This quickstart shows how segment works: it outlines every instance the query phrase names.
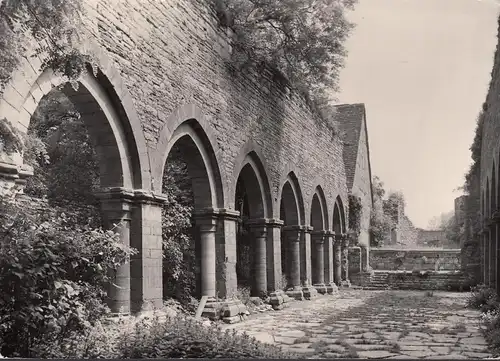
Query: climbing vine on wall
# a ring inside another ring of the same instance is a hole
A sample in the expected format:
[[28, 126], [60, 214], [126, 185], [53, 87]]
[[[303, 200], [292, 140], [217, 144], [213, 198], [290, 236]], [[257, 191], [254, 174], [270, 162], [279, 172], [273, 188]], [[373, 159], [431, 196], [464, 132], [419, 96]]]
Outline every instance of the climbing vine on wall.
[[361, 198], [357, 196], [350, 194], [348, 198], [349, 202], [349, 230], [353, 238], [353, 241], [356, 242], [358, 238], [361, 231], [361, 223], [362, 205]]
[[[95, 73], [97, 69], [92, 54], [79, 50], [78, 46], [82, 41], [84, 28], [81, 18], [83, 12], [82, 0], [4, 0], [0, 5], [0, 65], [0, 95], [2, 94], [14, 71], [23, 57], [31, 57], [43, 55], [42, 68], [51, 67], [54, 71], [67, 78], [73, 86], [77, 87], [76, 81], [86, 68], [86, 64], [90, 64]], [[34, 51], [28, 49], [34, 44]]]

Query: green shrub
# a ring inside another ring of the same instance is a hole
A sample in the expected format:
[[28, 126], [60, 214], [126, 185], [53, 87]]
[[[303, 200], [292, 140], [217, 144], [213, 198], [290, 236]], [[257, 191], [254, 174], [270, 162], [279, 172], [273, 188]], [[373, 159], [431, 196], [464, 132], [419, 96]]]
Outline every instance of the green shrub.
[[480, 311], [484, 313], [489, 311], [494, 310], [499, 307], [499, 298], [495, 290], [485, 285], [479, 285], [475, 287], [472, 287], [470, 295], [467, 300], [467, 306], [472, 308], [482, 310]]
[[208, 326], [195, 319], [182, 316], [161, 318], [156, 314], [152, 319], [145, 319], [138, 321], [124, 319], [115, 324], [104, 326], [100, 324], [88, 330], [83, 334], [77, 335], [70, 341], [65, 353], [54, 353], [49, 357], [80, 358], [229, 358], [293, 358], [294, 355], [286, 353], [279, 348], [275, 346], [262, 343], [247, 335], [240, 335], [233, 331], [223, 331], [214, 324]]
[[119, 243], [118, 235], [113, 232], [93, 228], [88, 225], [76, 226], [79, 214], [62, 212], [59, 208], [40, 203], [38, 207], [30, 210], [25, 203], [21, 210], [19, 205], [4, 202], [0, 207], [0, 286], [2, 292], [0, 296], [0, 351], [4, 356], [25, 357], [41, 357], [56, 344], [61, 344], [75, 332], [82, 332], [109, 311], [103, 302], [106, 296], [104, 288], [109, 279], [107, 270], [114, 269], [126, 262], [132, 251]]

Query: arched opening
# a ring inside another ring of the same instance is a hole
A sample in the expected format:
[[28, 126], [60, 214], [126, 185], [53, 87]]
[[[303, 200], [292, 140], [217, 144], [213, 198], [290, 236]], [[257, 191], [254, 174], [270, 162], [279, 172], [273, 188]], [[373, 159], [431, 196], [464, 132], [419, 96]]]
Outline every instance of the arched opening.
[[497, 202], [497, 196], [496, 191], [497, 193], [496, 175], [496, 171], [495, 162], [493, 162], [492, 174], [491, 185], [491, 212], [493, 213], [496, 209], [497, 205], [496, 200]]
[[342, 222], [343, 224], [342, 217], [341, 207], [337, 201], [336, 201], [334, 205], [333, 218], [333, 230], [337, 236], [343, 233], [343, 229]]
[[237, 257], [236, 270], [238, 287], [248, 289], [253, 296], [260, 296], [267, 291], [266, 274], [266, 233], [261, 231], [265, 229], [265, 224], [258, 223], [266, 218], [268, 213], [267, 207], [269, 194], [266, 188], [267, 179], [259, 161], [255, 154], [251, 153], [245, 159], [243, 166], [237, 179], [235, 193], [235, 209], [241, 213], [238, 219], [236, 240], [237, 244], [236, 249]]
[[212, 157], [213, 152], [209, 142], [199, 124], [194, 120], [188, 120], [180, 125], [173, 133], [167, 145], [163, 173], [162, 192], [167, 195], [168, 200], [162, 211], [163, 265], [163, 299], [175, 298], [185, 305], [190, 305], [191, 296], [198, 298], [209, 292], [211, 297], [215, 295], [215, 236], [211, 237], [207, 241], [201, 242], [201, 233], [196, 231], [193, 214], [207, 209], [217, 208], [217, 200], [221, 195], [218, 168]]
[[491, 200], [490, 193], [489, 179], [487, 177], [486, 184], [486, 188], [485, 207], [485, 216], [488, 217], [490, 216], [490, 204]]
[[[290, 173], [282, 189], [280, 205], [280, 218], [284, 223], [284, 230], [281, 234], [281, 251], [282, 271], [283, 277], [282, 282], [285, 290], [292, 286], [297, 286], [292, 283], [297, 281], [293, 279], [297, 271], [299, 274], [299, 284], [300, 282], [300, 258], [297, 263], [295, 252], [299, 252], [295, 244], [297, 242], [291, 242], [287, 233], [290, 232], [286, 227], [302, 225], [303, 214], [301, 211], [303, 205], [302, 198], [296, 177], [293, 173]], [[295, 234], [299, 231], [290, 231]], [[293, 237], [298, 238], [298, 235]]]
[[[142, 173], [136, 134], [117, 94], [109, 86], [110, 82], [100, 70], [95, 77], [91, 72], [83, 73], [75, 87], [64, 81], [49, 69], [44, 71], [34, 82], [30, 89], [23, 86], [18, 89], [25, 91], [23, 104], [18, 105], [21, 110], [17, 113], [13, 111], [6, 112], [8, 121], [18, 130], [26, 133], [26, 149], [22, 155], [12, 156], [13, 160], [34, 166], [34, 176], [28, 179], [24, 192], [30, 202], [25, 205], [26, 212], [42, 213], [48, 221], [56, 223], [66, 219], [64, 229], [79, 235], [83, 234], [82, 226], [87, 225], [93, 228], [103, 227], [116, 231], [123, 246], [115, 246], [126, 251], [129, 247], [131, 230], [130, 212], [118, 206], [111, 210], [110, 201], [106, 198], [99, 200], [95, 192], [117, 188], [142, 188]], [[109, 275], [115, 280], [99, 286], [108, 287], [107, 300], [112, 312], [130, 312], [130, 263], [114, 266]], [[82, 275], [75, 275], [66, 272], [69, 281], [81, 280]], [[77, 236], [71, 237], [68, 232], [65, 239], [75, 239], [71, 247], [78, 246]], [[105, 300], [104, 295], [95, 293], [94, 300]], [[109, 248], [104, 248], [102, 260], [109, 256]], [[54, 226], [55, 238], [60, 236], [61, 229]], [[121, 199], [114, 199], [113, 208]], [[2, 111], [5, 102], [1, 102]], [[87, 277], [88, 273], [81, 271]]]
[[[327, 224], [326, 203], [324, 196], [320, 187], [317, 187], [316, 191], [312, 199], [311, 208], [310, 223], [313, 228], [311, 235], [311, 239], [312, 243], [311, 248], [312, 283], [320, 293], [326, 293], [327, 291], [325, 284], [325, 242], [326, 238], [324, 233], [328, 228]], [[326, 250], [329, 251], [329, 245], [327, 244]], [[326, 261], [328, 261], [328, 257], [326, 257]]]

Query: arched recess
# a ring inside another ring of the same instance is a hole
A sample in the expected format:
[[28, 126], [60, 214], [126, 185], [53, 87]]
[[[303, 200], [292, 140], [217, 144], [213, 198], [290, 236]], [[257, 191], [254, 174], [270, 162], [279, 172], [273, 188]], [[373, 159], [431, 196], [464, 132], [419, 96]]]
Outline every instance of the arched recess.
[[[172, 202], [164, 207], [162, 218], [164, 232], [168, 233], [180, 231], [185, 237], [165, 237], [163, 251], [166, 256], [163, 264], [164, 298], [175, 296], [189, 288], [192, 295], [201, 296], [208, 292], [215, 292], [216, 277], [215, 272], [216, 257], [215, 238], [210, 238], [214, 243], [201, 242], [202, 233], [196, 231], [193, 223], [186, 224], [186, 219], [196, 212], [210, 212], [222, 205], [223, 194], [221, 178], [218, 165], [210, 142], [196, 119], [190, 119], [181, 123], [173, 132], [162, 148], [163, 154], [155, 154], [164, 161], [162, 169], [162, 192], [175, 199], [185, 216], [181, 217], [170, 209]], [[180, 284], [177, 279], [172, 265], [167, 261], [176, 262], [176, 266], [181, 268], [184, 275], [194, 274], [194, 283]], [[177, 224], [177, 220], [184, 222], [182, 228]]]
[[486, 183], [486, 188], [485, 207], [485, 216], [488, 217], [491, 215], [490, 212], [490, 199], [491, 201], [490, 195], [490, 191], [489, 180], [487, 176]]
[[345, 233], [346, 229], [344, 208], [342, 200], [338, 195], [335, 201], [333, 215], [333, 231], [337, 234]]
[[[282, 187], [280, 203], [280, 219], [284, 222], [284, 226], [294, 226], [303, 225], [304, 221], [304, 205], [301, 190], [297, 178], [293, 172], [290, 172], [287, 177]], [[292, 264], [293, 260], [290, 254], [291, 251], [286, 238], [286, 232], [281, 232], [281, 251], [282, 271], [286, 278], [289, 284], [292, 280]]]
[[496, 176], [496, 172], [495, 161], [493, 161], [492, 173], [491, 184], [491, 202], [490, 200], [491, 206], [491, 211], [492, 213], [496, 210], [497, 206], [497, 189]]
[[319, 185], [316, 189], [312, 199], [311, 206], [311, 214], [310, 223], [314, 231], [326, 230], [329, 229], [328, 214], [326, 199], [323, 190]]
[[101, 187], [119, 187], [151, 190], [149, 161], [142, 128], [131, 98], [119, 75], [107, 60], [102, 60], [107, 66], [98, 69], [97, 76], [93, 75], [90, 65], [80, 78], [78, 90], [74, 90], [62, 77], [56, 74], [50, 69], [46, 69], [40, 74], [34, 65], [24, 62], [25, 69], [20, 70], [20, 74], [32, 74], [24, 77], [18, 73], [14, 74], [0, 101], [0, 114], [5, 117], [18, 129], [22, 132], [26, 132], [32, 115], [36, 109], [42, 97], [57, 87], [69, 98], [81, 115], [90, 134], [99, 162]]
[[[320, 285], [324, 284], [324, 274], [325, 270], [324, 268], [325, 262], [324, 243], [319, 243], [324, 241], [324, 234], [318, 233], [328, 229], [328, 215], [325, 197], [321, 187], [317, 186], [311, 202], [310, 224], [313, 228], [311, 239], [312, 242], [311, 247], [311, 266], [313, 271], [312, 278], [313, 285]], [[326, 290], [318, 289], [319, 292], [326, 292]]]
[[257, 238], [258, 234], [252, 230], [250, 224], [260, 219], [269, 218], [271, 213], [271, 198], [269, 185], [267, 176], [260, 160], [255, 152], [250, 152], [245, 157], [239, 168], [239, 172], [236, 178], [236, 184], [234, 188], [235, 209], [239, 212], [236, 242], [236, 246], [237, 261], [236, 265], [237, 281], [239, 287], [250, 287], [253, 295], [258, 296], [260, 292], [266, 291], [266, 286], [265, 281], [266, 275], [265, 271], [266, 263], [261, 264], [265, 258], [265, 239]]
[[165, 166], [170, 153], [174, 146], [182, 156], [186, 162], [194, 196], [194, 205], [196, 210], [200, 210], [206, 208], [217, 208], [222, 207], [223, 201], [223, 189], [218, 164], [210, 141], [198, 122], [194, 119], [189, 119], [178, 126], [173, 132], [170, 138], [161, 151], [162, 161], [161, 174], [163, 175], [165, 170]]

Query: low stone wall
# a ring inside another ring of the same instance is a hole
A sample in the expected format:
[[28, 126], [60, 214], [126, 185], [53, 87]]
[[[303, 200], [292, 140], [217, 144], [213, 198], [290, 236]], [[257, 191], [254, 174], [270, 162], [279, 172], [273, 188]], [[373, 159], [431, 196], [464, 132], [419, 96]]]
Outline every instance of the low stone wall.
[[373, 270], [404, 270], [411, 271], [415, 270], [430, 271], [438, 270], [447, 271], [460, 270], [460, 249], [404, 249], [382, 248], [372, 248], [370, 251], [370, 265]]
[[470, 289], [470, 285], [467, 278], [463, 272], [457, 271], [372, 271], [370, 275], [366, 273], [355, 276], [354, 283], [366, 289], [389, 289], [412, 290], [435, 290], [458, 291], [466, 291]]

